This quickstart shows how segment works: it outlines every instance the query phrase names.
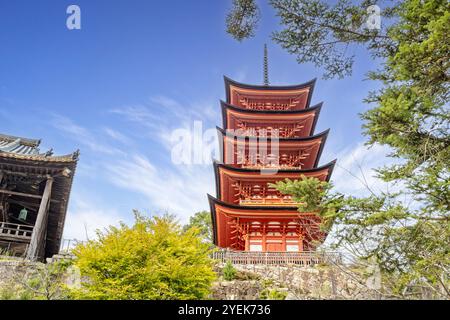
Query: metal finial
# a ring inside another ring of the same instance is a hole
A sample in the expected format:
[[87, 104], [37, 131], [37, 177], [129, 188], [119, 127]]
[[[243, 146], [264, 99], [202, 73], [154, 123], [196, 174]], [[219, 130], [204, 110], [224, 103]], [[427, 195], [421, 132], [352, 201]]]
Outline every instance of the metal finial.
[[267, 44], [264, 44], [264, 56], [263, 71], [264, 81], [264, 85], [267, 86], [269, 85], [268, 65], [268, 55]]

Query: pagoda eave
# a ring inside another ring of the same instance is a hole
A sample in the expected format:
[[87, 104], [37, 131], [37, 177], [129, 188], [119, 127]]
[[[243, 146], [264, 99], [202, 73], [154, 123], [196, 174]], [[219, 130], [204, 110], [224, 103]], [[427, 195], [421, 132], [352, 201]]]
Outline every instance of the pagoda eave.
[[254, 85], [241, 83], [224, 76], [226, 95], [226, 102], [232, 104], [244, 109], [252, 109], [252, 107], [241, 106], [235, 103], [235, 94], [245, 97], [252, 97], [267, 98], [267, 96], [274, 100], [291, 96], [302, 96], [306, 94], [306, 98], [302, 100], [300, 104], [292, 105], [284, 110], [293, 109], [304, 109], [309, 108], [310, 103], [316, 81], [316, 78], [310, 81], [298, 85], [278, 86]]
[[[329, 129], [315, 135], [306, 137], [290, 138], [278, 138], [277, 140], [279, 153], [282, 154], [285, 152], [294, 154], [304, 150], [306, 154], [301, 156], [306, 158], [305, 164], [298, 168], [301, 169], [310, 169], [318, 166], [323, 149], [326, 142], [329, 131]], [[236, 155], [228, 155], [228, 150], [230, 145], [235, 150], [239, 149], [237, 146], [244, 144], [245, 153], [246, 151], [247, 153], [250, 146], [250, 139], [255, 139], [255, 137], [241, 136], [234, 136], [228, 133], [223, 129], [219, 127], [216, 127], [219, 137], [220, 149], [220, 158], [222, 162], [231, 165], [238, 165], [239, 163], [236, 159]], [[267, 139], [267, 144], [266, 148], [269, 155], [272, 145], [270, 139]], [[280, 160], [281, 170], [283, 166]], [[250, 166], [245, 165], [243, 166], [249, 168]]]
[[[275, 122], [279, 122], [281, 127], [291, 125], [301, 124], [306, 129], [310, 130], [301, 130], [296, 134], [301, 134], [301, 136], [309, 136], [313, 135], [323, 103], [322, 102], [306, 109], [298, 110], [279, 111], [273, 110], [248, 110], [240, 108], [222, 101], [221, 104], [223, 123], [223, 128], [234, 127], [233, 123], [242, 122], [253, 123], [264, 127], [264, 122], [272, 123]], [[280, 132], [280, 136], [282, 136], [282, 132]]]
[[255, 198], [256, 194], [239, 195], [240, 186], [247, 186], [247, 188], [255, 188], [256, 184], [260, 190], [270, 191], [269, 183], [273, 183], [287, 179], [295, 180], [300, 178], [303, 175], [307, 177], [314, 177], [322, 181], [329, 181], [336, 162], [336, 160], [320, 167], [310, 169], [300, 170], [295, 169], [291, 170], [281, 170], [274, 171], [268, 170], [240, 168], [213, 161], [216, 185], [216, 193], [219, 200], [231, 203], [238, 203], [255, 206], [259, 204], [266, 204], [276, 203], [280, 206], [284, 206], [295, 205], [290, 198], [286, 200], [283, 196], [276, 195], [276, 199], [270, 198]]

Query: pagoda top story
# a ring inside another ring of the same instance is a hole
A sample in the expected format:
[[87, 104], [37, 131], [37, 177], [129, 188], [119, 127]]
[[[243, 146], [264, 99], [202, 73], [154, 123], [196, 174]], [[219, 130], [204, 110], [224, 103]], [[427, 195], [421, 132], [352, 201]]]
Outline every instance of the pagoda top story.
[[255, 85], [244, 84], [235, 81], [225, 76], [226, 102], [238, 108], [250, 110], [277, 111], [287, 111], [302, 110], [309, 107], [315, 84], [316, 78], [310, 81], [299, 85], [283, 86]]

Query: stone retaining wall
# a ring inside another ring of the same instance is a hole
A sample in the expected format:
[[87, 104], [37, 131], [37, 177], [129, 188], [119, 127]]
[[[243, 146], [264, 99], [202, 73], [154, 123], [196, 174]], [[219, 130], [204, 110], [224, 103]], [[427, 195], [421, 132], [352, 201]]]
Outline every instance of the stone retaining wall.
[[251, 273], [260, 280], [237, 280], [228, 282], [224, 281], [220, 281], [215, 285], [214, 290], [213, 297], [217, 299], [259, 299], [263, 290], [274, 290], [287, 293], [286, 299], [292, 300], [317, 299], [379, 299], [380, 296], [376, 290], [369, 288], [366, 284], [364, 279], [358, 277], [352, 272], [340, 267], [332, 266], [299, 267], [293, 266], [275, 266], [253, 265], [237, 265], [233, 266], [241, 273]]

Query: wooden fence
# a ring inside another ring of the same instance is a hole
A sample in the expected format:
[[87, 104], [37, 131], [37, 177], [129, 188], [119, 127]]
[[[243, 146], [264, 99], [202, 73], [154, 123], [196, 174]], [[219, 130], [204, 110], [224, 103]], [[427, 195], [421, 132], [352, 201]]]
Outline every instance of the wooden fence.
[[342, 262], [341, 254], [336, 252], [247, 252], [225, 251], [217, 251], [213, 253], [212, 257], [222, 263], [229, 261], [234, 264], [259, 265], [293, 265], [306, 266], [318, 264], [334, 264]]
[[31, 239], [32, 234], [33, 230], [33, 226], [19, 224], [4, 222], [0, 222], [0, 238], [2, 238], [8, 240], [14, 240], [18, 241], [29, 242]]

